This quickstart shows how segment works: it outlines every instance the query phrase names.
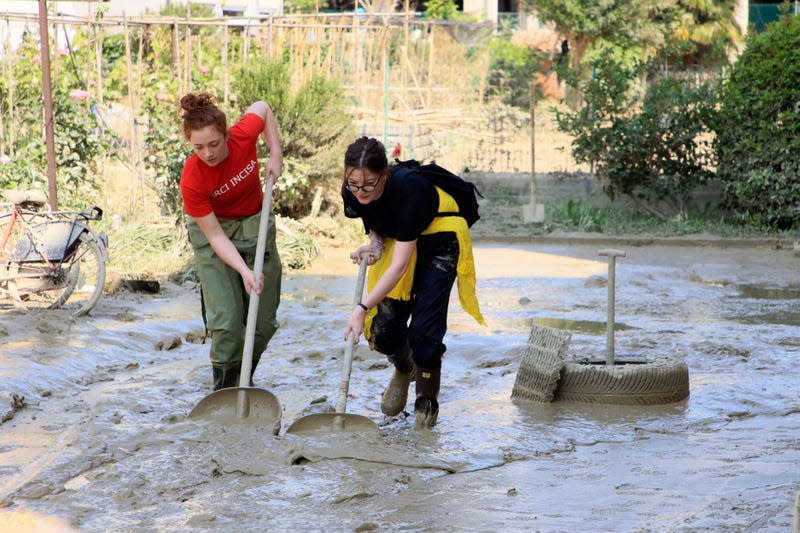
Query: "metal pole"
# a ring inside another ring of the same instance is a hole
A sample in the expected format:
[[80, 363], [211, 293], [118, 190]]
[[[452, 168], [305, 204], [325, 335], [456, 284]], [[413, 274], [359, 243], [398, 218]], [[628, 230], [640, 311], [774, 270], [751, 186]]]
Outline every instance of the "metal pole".
[[607, 307], [606, 344], [606, 365], [614, 365], [614, 335], [615, 313], [615, 265], [616, 257], [626, 257], [626, 251], [611, 249], [604, 249], [599, 251], [599, 255], [608, 257], [608, 284]]
[[46, 0], [38, 0], [39, 12], [40, 50], [43, 88], [45, 130], [47, 161], [47, 172], [50, 209], [58, 210], [54, 138], [54, 120], [49, 48], [49, 35]]

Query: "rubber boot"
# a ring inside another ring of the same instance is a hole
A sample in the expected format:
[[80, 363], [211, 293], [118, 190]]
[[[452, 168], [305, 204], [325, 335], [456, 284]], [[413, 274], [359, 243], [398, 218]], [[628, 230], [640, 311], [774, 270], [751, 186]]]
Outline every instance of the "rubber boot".
[[381, 410], [385, 415], [394, 416], [400, 413], [404, 408], [407, 402], [409, 383], [414, 380], [414, 364], [411, 355], [411, 350], [407, 342], [396, 355], [388, 356], [389, 361], [392, 362], [395, 368], [389, 383], [383, 393], [381, 400]]
[[238, 385], [241, 367], [241, 363], [238, 362], [222, 364], [212, 363], [213, 381], [213, 390], [216, 391], [225, 388], [237, 387]]
[[416, 377], [416, 397], [414, 410], [415, 414], [415, 425], [417, 429], [430, 428], [434, 427], [436, 423], [439, 409], [438, 400], [438, 396], [440, 384], [441, 369], [426, 369], [417, 367], [415, 371]]

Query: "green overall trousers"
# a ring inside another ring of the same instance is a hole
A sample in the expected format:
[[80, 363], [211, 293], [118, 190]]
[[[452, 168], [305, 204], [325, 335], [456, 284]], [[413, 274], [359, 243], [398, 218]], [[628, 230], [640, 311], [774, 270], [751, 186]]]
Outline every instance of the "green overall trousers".
[[[211, 337], [210, 358], [216, 374], [218, 370], [231, 375], [225, 379], [225, 386], [236, 386], [243, 354], [249, 295], [245, 291], [240, 274], [221, 260], [213, 250], [205, 236], [192, 218], [187, 217], [188, 236], [194, 250], [195, 264], [203, 293], [208, 331]], [[264, 287], [260, 295], [253, 351], [253, 373], [269, 341], [279, 326], [276, 317], [280, 296], [282, 269], [276, 243], [275, 215], [271, 212], [265, 250], [263, 273], [265, 277]], [[250, 267], [254, 267], [260, 220], [260, 212], [253, 216], [237, 220], [219, 219], [220, 226]]]

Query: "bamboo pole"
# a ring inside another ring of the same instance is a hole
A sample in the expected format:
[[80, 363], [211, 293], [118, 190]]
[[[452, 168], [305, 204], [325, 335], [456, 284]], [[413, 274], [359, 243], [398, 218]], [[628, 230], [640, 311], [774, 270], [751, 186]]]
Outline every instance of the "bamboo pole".
[[175, 70], [176, 80], [177, 80], [178, 92], [182, 95], [184, 90], [180, 55], [180, 51], [179, 28], [177, 23], [177, 19], [173, 19], [172, 32], [171, 30], [172, 42], [172, 55], [171, 53], [172, 64]]
[[274, 59], [273, 34], [273, 15], [271, 12], [269, 15], [267, 27], [268, 35], [268, 56], [270, 59]]
[[[355, 55], [355, 62], [354, 93], [356, 106], [360, 105], [360, 89], [361, 67], [361, 44], [359, 24], [359, 14], [356, 7], [353, 17], [353, 22], [355, 41], [354, 53]], [[355, 5], [359, 5], [357, 1]]]
[[247, 62], [249, 58], [249, 30], [250, 32], [249, 25], [244, 28], [242, 32], [242, 41], [243, 39], [242, 50], [243, 62]]
[[429, 32], [429, 47], [428, 62], [427, 85], [427, 107], [431, 107], [433, 98], [433, 84], [435, 60], [435, 29], [433, 25], [427, 24]]
[[[0, 155], [6, 155], [8, 151], [7, 141], [7, 137], [5, 132], [4, 119], [3, 117], [7, 114], [2, 111], [4, 111], [1, 104], [0, 107]], [[4, 42], [3, 57], [4, 58], [3, 65], [3, 69], [6, 73], [6, 79], [10, 81], [11, 77], [9, 72], [11, 67], [11, 58], [10, 49], [8, 45], [8, 41], [7, 38]], [[9, 105], [7, 101], [6, 103], [7, 107]], [[10, 128], [13, 129], [13, 124]]]
[[97, 75], [96, 88], [96, 99], [101, 105], [103, 102], [104, 94], [103, 62], [103, 37], [102, 28], [94, 22], [93, 29], [95, 37], [95, 59]]
[[192, 39], [191, 26], [186, 26], [185, 29], [184, 50], [183, 71], [184, 87], [182, 93], [183, 94], [190, 92], [192, 83], [191, 67], [190, 58], [191, 60]]
[[6, 48], [8, 64], [7, 75], [9, 122], [10, 125], [8, 135], [8, 139], [10, 147], [9, 152], [9, 156], [13, 158], [15, 154], [15, 133], [16, 129], [15, 96], [15, 91], [12, 58], [10, 52], [11, 48], [10, 39], [10, 21], [6, 19], [8, 32], [6, 36]]
[[227, 23], [223, 28], [223, 55], [222, 59], [223, 67], [223, 83], [224, 87], [223, 91], [224, 97], [223, 95], [224, 106], [227, 108], [229, 100], [229, 68], [228, 64], [229, 44], [229, 33]]
[[410, 0], [404, 0], [404, 11], [403, 32], [404, 36], [402, 48], [405, 59], [406, 60], [401, 69], [401, 83], [403, 98], [407, 98], [407, 81], [406, 72], [411, 68], [408, 64], [408, 59], [407, 52], [409, 44], [409, 24], [410, 4]]
[[133, 81], [133, 73], [131, 52], [129, 27], [127, 19], [123, 13], [123, 27], [124, 35], [128, 91], [129, 121], [129, 153], [131, 165], [134, 170], [133, 183], [130, 209], [135, 210], [137, 203], [137, 181], [136, 170], [138, 166], [136, 147], [135, 105], [135, 93]]

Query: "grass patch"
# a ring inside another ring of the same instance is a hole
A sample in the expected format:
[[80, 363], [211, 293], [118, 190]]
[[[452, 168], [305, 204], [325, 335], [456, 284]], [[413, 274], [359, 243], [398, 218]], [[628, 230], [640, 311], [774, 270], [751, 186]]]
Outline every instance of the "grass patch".
[[757, 225], [743, 225], [718, 212], [693, 211], [665, 220], [661, 220], [649, 214], [633, 211], [607, 207], [600, 208], [592, 207], [582, 203], [569, 200], [560, 206], [547, 206], [547, 219], [551, 230], [558, 229], [567, 231], [594, 232], [606, 235], [645, 235], [665, 237], [674, 237], [694, 235], [710, 235], [727, 238], [792, 238], [793, 231], [777, 231]]

